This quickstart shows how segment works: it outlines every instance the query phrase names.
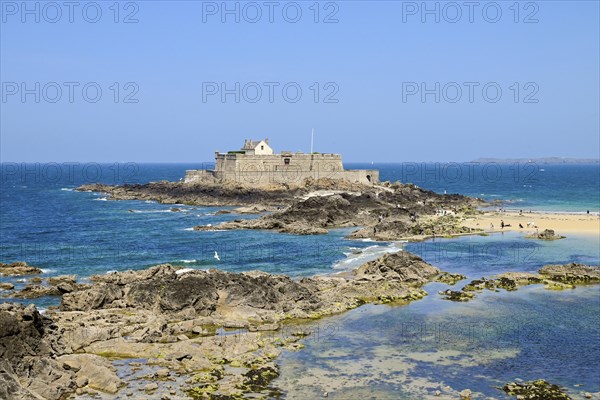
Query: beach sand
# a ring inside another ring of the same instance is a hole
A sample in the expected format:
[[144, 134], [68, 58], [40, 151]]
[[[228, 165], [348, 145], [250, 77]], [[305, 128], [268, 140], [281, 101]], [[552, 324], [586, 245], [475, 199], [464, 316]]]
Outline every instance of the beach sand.
[[[484, 229], [485, 232], [513, 231], [520, 231], [526, 233], [535, 233], [537, 229], [540, 232], [546, 229], [552, 229], [558, 234], [581, 234], [600, 235], [600, 217], [595, 214], [576, 214], [558, 213], [528, 212], [521, 215], [517, 212], [508, 212], [488, 212], [473, 218], [466, 219], [463, 224], [468, 227]], [[501, 219], [505, 224], [509, 224], [512, 226], [501, 229]], [[526, 225], [531, 222], [538, 228]], [[519, 224], [522, 224], [523, 228], [519, 228]], [[494, 225], [493, 230], [490, 224]]]

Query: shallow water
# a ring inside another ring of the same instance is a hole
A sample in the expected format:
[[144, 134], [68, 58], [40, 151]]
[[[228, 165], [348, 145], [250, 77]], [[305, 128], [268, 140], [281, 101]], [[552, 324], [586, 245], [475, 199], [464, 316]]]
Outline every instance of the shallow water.
[[[316, 333], [305, 340], [305, 348], [299, 352], [286, 352], [280, 360], [281, 376], [273, 383], [285, 390], [289, 399], [321, 397], [325, 391], [332, 399], [397, 398], [415, 399], [433, 397], [436, 390], [441, 390], [441, 397], [457, 398], [457, 392], [469, 388], [480, 398], [508, 398], [497, 387], [518, 379], [528, 380], [543, 379], [567, 387], [572, 395], [580, 395], [584, 392], [600, 392], [600, 288], [594, 285], [563, 291], [547, 291], [540, 285], [525, 287], [513, 292], [483, 292], [470, 302], [457, 303], [444, 300], [437, 292], [450, 286], [433, 282], [424, 287], [430, 296], [404, 306], [370, 305], [315, 323], [310, 329]], [[506, 271], [534, 271], [546, 263], [585, 259], [598, 264], [599, 238], [573, 237], [572, 241], [534, 242], [507, 234], [494, 236], [462, 238], [437, 242], [440, 249], [456, 249], [457, 257], [442, 257], [443, 251], [435, 253], [444, 270], [466, 274], [470, 279]], [[506, 251], [496, 251], [496, 256], [468, 252], [469, 245], [479, 248], [483, 246], [504, 250], [513, 248], [516, 244], [527, 249], [537, 249], [526, 262]], [[434, 243], [409, 245], [412, 251], [431, 248]], [[466, 284], [466, 280], [456, 284], [457, 289]], [[577, 251], [571, 246], [578, 244]]]

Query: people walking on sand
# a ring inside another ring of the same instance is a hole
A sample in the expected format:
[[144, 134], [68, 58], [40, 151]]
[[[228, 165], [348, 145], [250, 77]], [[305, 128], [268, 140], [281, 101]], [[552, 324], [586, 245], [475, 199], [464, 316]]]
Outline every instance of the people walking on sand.
[[500, 223], [501, 228], [502, 230], [505, 226], [504, 222], [502, 219]]

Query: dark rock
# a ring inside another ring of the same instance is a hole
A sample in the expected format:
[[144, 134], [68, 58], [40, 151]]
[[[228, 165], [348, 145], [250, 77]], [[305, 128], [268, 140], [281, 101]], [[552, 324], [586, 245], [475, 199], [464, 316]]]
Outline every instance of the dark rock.
[[440, 292], [447, 300], [460, 301], [467, 301], [475, 297], [472, 292], [477, 292], [486, 289], [496, 291], [502, 289], [510, 291], [515, 290], [522, 286], [537, 284], [545, 284], [546, 289], [554, 289], [558, 290], [575, 288], [575, 284], [585, 284], [600, 283], [600, 266], [591, 266], [575, 263], [563, 265], [547, 265], [539, 270], [539, 274], [535, 274], [523, 272], [512, 272], [504, 273], [492, 278], [484, 278], [473, 280], [462, 288], [460, 291], [452, 291], [448, 290]]
[[4, 303], [0, 305], [0, 399], [27, 399], [32, 398], [57, 399], [64, 398], [76, 388], [72, 373], [63, 368], [61, 363], [54, 360], [56, 344], [46, 338], [46, 325], [42, 317], [33, 305], [25, 307], [19, 304]]
[[436, 282], [440, 282], [452, 285], [456, 284], [459, 281], [466, 279], [466, 276], [459, 274], [454, 274], [447, 272], [443, 272], [434, 279]]
[[211, 315], [216, 309], [217, 303], [232, 306], [246, 306], [259, 309], [274, 310], [284, 310], [287, 306], [296, 302], [317, 303], [317, 299], [305, 288], [288, 277], [261, 273], [250, 273], [234, 274], [216, 270], [206, 271], [195, 271], [179, 275], [175, 273], [178, 269], [167, 264], [136, 272], [131, 271], [94, 278], [101, 283], [88, 289], [63, 295], [62, 310], [86, 310], [116, 307], [114, 306], [147, 309], [156, 309], [162, 312], [172, 312], [181, 311], [192, 305], [199, 315]]
[[541, 379], [539, 380], [521, 383], [519, 382], [514, 382], [503, 385], [502, 390], [508, 394], [517, 398], [536, 400], [565, 400], [572, 399], [558, 386]]
[[173, 358], [177, 360], [177, 361], [181, 361], [185, 359], [191, 359], [192, 357], [192, 355], [185, 353], [181, 354], [176, 354]]
[[260, 391], [266, 389], [269, 385], [271, 381], [279, 376], [279, 372], [276, 366], [273, 365], [255, 369], [250, 369], [244, 376], [244, 381], [243, 385], [244, 389], [254, 391]]
[[[338, 227], [367, 226], [364, 230], [353, 233], [354, 237], [375, 237], [382, 240], [393, 240], [411, 234], [446, 234], [471, 233], [472, 229], [463, 227], [450, 217], [438, 224], [434, 221], [421, 226], [410, 219], [420, 215], [434, 215], [441, 208], [458, 212], [475, 212], [474, 206], [480, 205], [483, 201], [459, 195], [442, 195], [410, 185], [383, 183], [379, 186], [365, 186], [338, 180], [326, 179], [308, 180], [295, 187], [277, 184], [267, 188], [254, 188], [232, 183], [213, 183], [187, 184], [179, 182], [157, 182], [140, 185], [111, 186], [98, 184], [81, 186], [78, 190], [92, 190], [110, 194], [112, 199], [132, 200], [154, 200], [169, 204], [179, 203], [208, 206], [247, 205], [238, 212], [250, 212], [275, 211], [256, 219], [228, 221], [214, 226], [196, 226], [194, 230], [235, 229], [262, 229], [295, 234], [310, 235], [327, 233], [327, 229]], [[373, 225], [380, 235], [373, 233]], [[323, 188], [326, 192], [314, 193]]]
[[453, 301], [464, 302], [468, 301], [474, 298], [474, 294], [467, 292], [460, 290], [462, 291], [454, 291], [447, 289], [449, 290], [441, 291], [438, 293], [444, 296], [445, 296], [444, 299]]

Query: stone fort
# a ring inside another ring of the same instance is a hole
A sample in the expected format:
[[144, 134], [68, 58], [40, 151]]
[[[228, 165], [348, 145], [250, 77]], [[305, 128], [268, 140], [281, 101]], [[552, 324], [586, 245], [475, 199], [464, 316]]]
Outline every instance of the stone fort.
[[340, 154], [308, 153], [284, 151], [276, 155], [266, 139], [257, 141], [247, 139], [241, 150], [224, 153], [215, 152], [215, 164], [214, 169], [191, 170], [186, 171], [184, 182], [188, 183], [209, 182], [223, 182], [228, 181], [248, 184], [256, 186], [266, 186], [277, 183], [294, 184], [300, 185], [308, 178], [316, 179], [325, 178], [343, 180], [353, 183], [371, 185], [379, 182], [379, 170], [344, 170]]

